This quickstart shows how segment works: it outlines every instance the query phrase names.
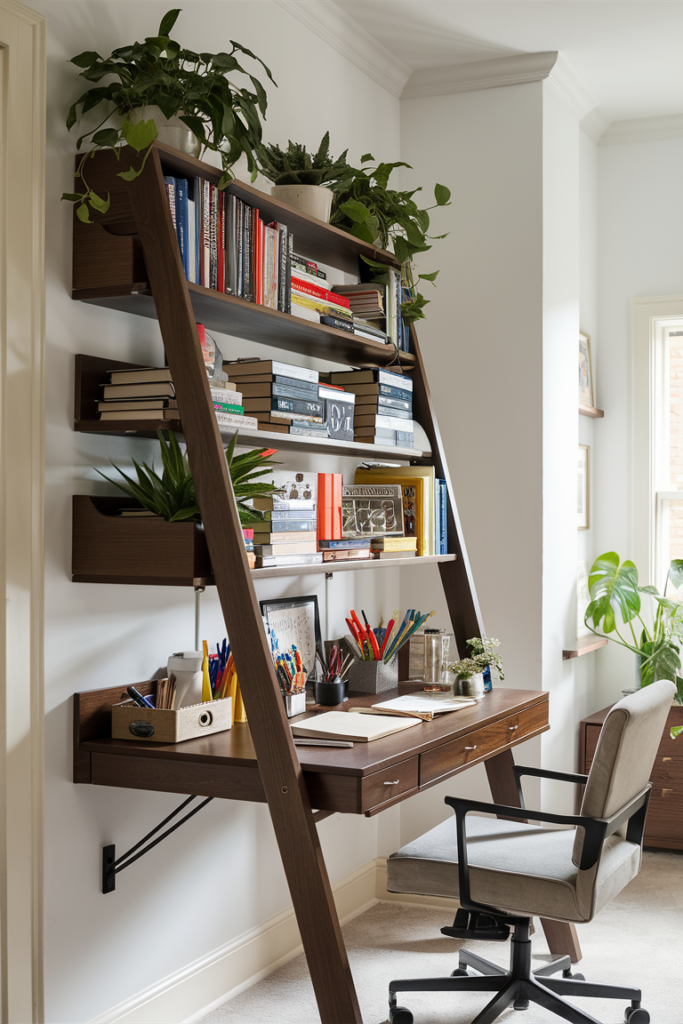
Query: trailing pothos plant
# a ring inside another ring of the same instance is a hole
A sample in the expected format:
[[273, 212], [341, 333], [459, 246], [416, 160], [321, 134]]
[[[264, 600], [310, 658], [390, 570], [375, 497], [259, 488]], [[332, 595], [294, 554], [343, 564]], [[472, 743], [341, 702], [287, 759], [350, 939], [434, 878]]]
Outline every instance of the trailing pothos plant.
[[[607, 552], [596, 559], [590, 571], [588, 583], [591, 600], [584, 617], [585, 624], [597, 635], [606, 637], [630, 650], [640, 658], [640, 675], [641, 687], [660, 679], [669, 679], [677, 685], [675, 701], [683, 705], [683, 682], [680, 651], [683, 640], [683, 605], [665, 596], [669, 581], [675, 588], [683, 584], [683, 559], [672, 560], [668, 572], [664, 595], [660, 594], [655, 586], [639, 586], [637, 566], [631, 561], [621, 562], [617, 552]], [[654, 613], [646, 622], [641, 614], [644, 610], [641, 595], [651, 599]], [[617, 620], [621, 622], [621, 632]]]
[[[182, 451], [173, 431], [169, 430], [167, 443], [160, 428], [157, 432], [163, 469], [161, 477], [151, 466], [133, 461], [137, 477], [137, 481], [113, 464], [112, 465], [126, 482], [122, 483], [97, 470], [103, 477], [130, 497], [135, 498], [145, 509], [169, 522], [202, 521], [187, 454]], [[238, 435], [235, 434], [225, 452], [240, 520], [243, 525], [262, 520], [265, 514], [246, 503], [254, 498], [269, 496], [279, 490], [276, 486], [259, 479], [269, 474], [274, 464], [270, 459], [275, 450], [262, 448], [250, 450], [238, 456], [234, 455]]]
[[[157, 35], [119, 48], [103, 59], [96, 51], [85, 51], [70, 60], [81, 69], [80, 76], [90, 82], [99, 83], [106, 78], [114, 79], [105, 85], [95, 85], [79, 97], [69, 110], [65, 126], [70, 130], [83, 114], [100, 106], [105, 114], [98, 126], [78, 137], [77, 149], [88, 139], [94, 146], [84, 156], [77, 170], [83, 189], [81, 193], [65, 193], [62, 198], [75, 203], [79, 219], [90, 224], [89, 208], [99, 213], [107, 213], [110, 197], [100, 197], [90, 189], [84, 175], [86, 160], [98, 149], [111, 147], [119, 160], [119, 145], [126, 143], [144, 157], [139, 167], [131, 167], [118, 173], [125, 180], [132, 180], [142, 172], [151, 145], [158, 133], [154, 120], [132, 122], [135, 110], [149, 105], [159, 107], [167, 120], [176, 115], [197, 137], [204, 147], [220, 154], [224, 170], [218, 187], [224, 187], [232, 177], [232, 167], [241, 154], [245, 153], [253, 181], [258, 171], [254, 155], [262, 137], [261, 117], [266, 117], [267, 95], [261, 82], [241, 66], [237, 55], [244, 55], [259, 63], [272, 83], [276, 84], [268, 67], [251, 50], [230, 39], [230, 52], [198, 53], [184, 48], [169, 36], [182, 9], [171, 9], [162, 18]], [[249, 78], [254, 89], [237, 86], [226, 77], [235, 71]], [[104, 127], [112, 118], [123, 121], [120, 127]]]
[[[429, 302], [418, 290], [418, 281], [427, 281], [434, 284], [439, 271], [416, 275], [413, 268], [413, 257], [418, 253], [431, 249], [431, 242], [447, 235], [429, 236], [430, 221], [429, 210], [450, 205], [451, 191], [445, 186], [436, 183], [434, 191], [435, 205], [424, 209], [419, 208], [413, 197], [422, 190], [400, 191], [389, 187], [389, 178], [397, 167], [411, 168], [410, 164], [400, 162], [380, 163], [373, 167], [350, 168], [349, 174], [330, 186], [335, 192], [330, 223], [369, 243], [375, 243], [386, 250], [392, 247], [396, 257], [402, 265], [402, 284], [409, 294], [409, 298], [402, 303], [401, 316], [406, 324], [425, 317], [424, 308]], [[387, 266], [363, 256], [363, 260], [379, 275], [378, 280], [386, 280]], [[361, 159], [361, 164], [374, 163], [374, 156], [366, 153]]]

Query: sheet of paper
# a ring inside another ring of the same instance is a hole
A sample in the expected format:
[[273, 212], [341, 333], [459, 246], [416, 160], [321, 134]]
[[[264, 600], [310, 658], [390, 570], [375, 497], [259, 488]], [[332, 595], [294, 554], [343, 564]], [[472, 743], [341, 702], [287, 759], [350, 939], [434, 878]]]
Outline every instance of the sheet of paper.
[[407, 712], [417, 712], [421, 713], [428, 712], [435, 714], [448, 712], [476, 705], [476, 701], [460, 697], [455, 697], [450, 693], [431, 693], [419, 692], [406, 695], [373, 705], [373, 708], [383, 710], [393, 710]]

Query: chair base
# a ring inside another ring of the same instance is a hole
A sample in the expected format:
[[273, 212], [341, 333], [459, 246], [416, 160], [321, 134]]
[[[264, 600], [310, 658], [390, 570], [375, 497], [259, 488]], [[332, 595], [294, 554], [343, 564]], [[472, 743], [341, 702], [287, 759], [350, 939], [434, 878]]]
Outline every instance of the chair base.
[[[640, 1006], [641, 992], [635, 988], [591, 983], [571, 974], [571, 962], [568, 956], [561, 957], [535, 971], [531, 971], [531, 943], [529, 937], [529, 919], [517, 919], [511, 944], [510, 970], [508, 971], [466, 949], [459, 950], [459, 968], [449, 977], [392, 981], [389, 986], [389, 1021], [393, 1024], [412, 1024], [413, 1018], [409, 1010], [397, 1005], [396, 993], [412, 991], [475, 992], [492, 992], [493, 997], [471, 1024], [493, 1024], [504, 1010], [511, 1006], [519, 1010], [526, 1010], [531, 1002], [536, 1003], [572, 1024], [601, 1024], [596, 1019], [565, 1000], [564, 996], [623, 999], [631, 1001], [624, 1018], [627, 1024], [649, 1024], [649, 1013]], [[468, 967], [478, 971], [477, 976], [468, 974]], [[564, 974], [561, 978], [550, 977], [560, 971]]]

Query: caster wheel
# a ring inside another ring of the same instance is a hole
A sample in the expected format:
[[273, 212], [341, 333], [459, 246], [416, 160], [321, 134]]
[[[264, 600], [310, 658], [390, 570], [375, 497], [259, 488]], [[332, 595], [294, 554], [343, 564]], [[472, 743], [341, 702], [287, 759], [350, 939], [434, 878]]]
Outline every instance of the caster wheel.
[[389, 1014], [389, 1020], [390, 1024], [413, 1024], [413, 1015], [408, 1009], [404, 1007], [397, 1006], [390, 1009]]
[[466, 968], [458, 968], [451, 973], [450, 977], [465, 977], [469, 976]]
[[628, 1007], [625, 1012], [624, 1018], [625, 1024], [649, 1024], [650, 1018], [648, 1011], [640, 1007]]
[[575, 980], [585, 981], [585, 976], [581, 973], [573, 973], [570, 968], [569, 970], [563, 971], [563, 978]]

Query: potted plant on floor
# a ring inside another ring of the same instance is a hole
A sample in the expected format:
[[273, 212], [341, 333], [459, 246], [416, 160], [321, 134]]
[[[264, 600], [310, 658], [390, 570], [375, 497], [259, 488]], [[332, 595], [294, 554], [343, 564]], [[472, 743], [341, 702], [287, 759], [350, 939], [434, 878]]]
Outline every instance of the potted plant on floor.
[[316, 153], [309, 155], [305, 146], [289, 141], [286, 151], [273, 144], [259, 146], [257, 152], [259, 168], [262, 174], [273, 183], [271, 194], [281, 201], [326, 223], [330, 220], [333, 193], [329, 187], [341, 178], [347, 176], [351, 170], [346, 161], [347, 149], [336, 159], [331, 157], [329, 151], [329, 131], [324, 136]]
[[[70, 61], [81, 69], [80, 76], [95, 84], [78, 98], [69, 111], [65, 126], [70, 130], [84, 114], [96, 109], [105, 114], [99, 125], [79, 136], [77, 148], [88, 138], [94, 147], [83, 157], [76, 174], [82, 181], [83, 192], [64, 194], [62, 198], [75, 203], [79, 219], [90, 224], [90, 210], [103, 215], [109, 208], [109, 199], [96, 195], [88, 186], [84, 174], [86, 160], [98, 149], [110, 147], [118, 154], [118, 148], [125, 143], [144, 156], [139, 167], [130, 167], [119, 174], [126, 180], [132, 180], [141, 173], [151, 145], [155, 138], [196, 157], [202, 148], [220, 153], [224, 172], [219, 186], [224, 187], [232, 177], [232, 167], [241, 154], [245, 153], [253, 181], [257, 172], [254, 153], [262, 138], [261, 116], [265, 119], [267, 104], [266, 92], [260, 81], [241, 66], [237, 55], [244, 55], [262, 66], [271, 82], [275, 83], [268, 67], [250, 50], [231, 39], [229, 52], [199, 54], [184, 48], [169, 37], [181, 9], [172, 9], [164, 15], [156, 36], [118, 48], [105, 58], [94, 51], [84, 51]], [[239, 72], [250, 79], [253, 89], [238, 86], [226, 76]], [[108, 85], [98, 84], [110, 78]]]
[[[683, 678], [681, 674], [680, 646], [683, 641], [683, 605], [666, 596], [668, 585], [679, 587], [683, 582], [683, 560], [673, 560], [669, 567], [664, 595], [660, 594], [655, 586], [639, 586], [637, 566], [629, 559], [622, 563], [617, 552], [607, 552], [598, 557], [591, 567], [588, 583], [591, 600], [584, 617], [585, 624], [596, 635], [606, 637], [633, 652], [636, 657], [636, 689], [645, 686], [659, 679], [669, 679], [677, 685], [676, 703], [683, 706]], [[647, 595], [650, 607], [646, 612], [640, 595]]]
[[[434, 190], [435, 204], [431, 207], [420, 209], [413, 198], [422, 188], [406, 191], [389, 188], [389, 178], [397, 167], [411, 168], [404, 161], [350, 169], [350, 173], [331, 185], [334, 195], [331, 223], [358, 238], [386, 249], [392, 248], [396, 257], [402, 265], [402, 283], [404, 298], [401, 309], [401, 316], [405, 325], [425, 317], [424, 308], [429, 302], [418, 290], [419, 281], [427, 281], [434, 284], [439, 271], [416, 275], [413, 266], [413, 257], [418, 253], [428, 251], [432, 241], [447, 235], [429, 236], [430, 210], [450, 205], [450, 189], [437, 183]], [[386, 266], [363, 256], [365, 263], [378, 275], [386, 275]], [[367, 154], [361, 158], [361, 164], [374, 163], [374, 156]], [[375, 280], [385, 280], [382, 276], [376, 276]]]

